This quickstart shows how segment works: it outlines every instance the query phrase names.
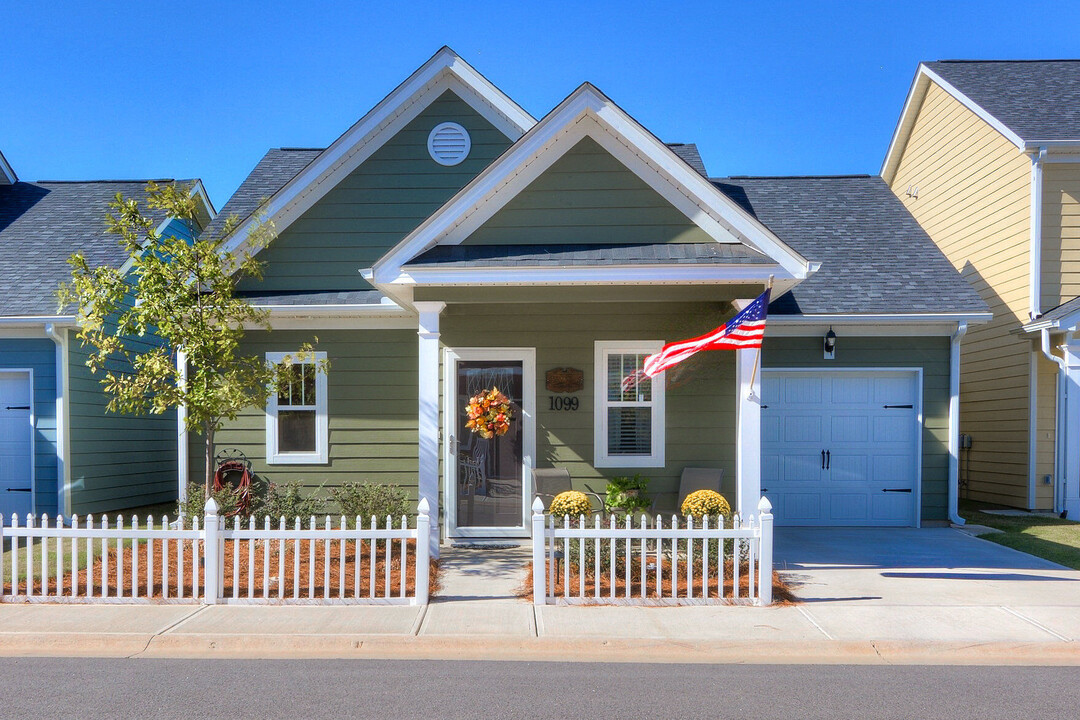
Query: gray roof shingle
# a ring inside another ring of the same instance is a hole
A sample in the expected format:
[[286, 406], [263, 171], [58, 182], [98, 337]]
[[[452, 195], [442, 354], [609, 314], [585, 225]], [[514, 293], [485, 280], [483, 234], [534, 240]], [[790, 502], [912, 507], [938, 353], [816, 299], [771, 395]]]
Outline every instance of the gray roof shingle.
[[[58, 313], [56, 292], [60, 283], [70, 279], [70, 267], [66, 261], [73, 253], [81, 251], [92, 267], [120, 265], [128, 258], [117, 236], [106, 232], [105, 218], [109, 204], [119, 191], [127, 197], [142, 197], [148, 180], [133, 181], [47, 182], [20, 182], [10, 185], [0, 185], [0, 316], [31, 316], [54, 315]], [[144, 206], [142, 210], [159, 223], [165, 218], [159, 212], [150, 210]], [[162, 183], [172, 180], [157, 180]]]
[[829, 177], [740, 177], [713, 179], [713, 184], [762, 222], [783, 241], [808, 260], [821, 262], [821, 268], [806, 280], [771, 303], [771, 314], [839, 314], [987, 312], [987, 307], [967, 281], [963, 279], [881, 178], [868, 176], [833, 176]]
[[771, 264], [771, 260], [759, 252], [741, 244], [709, 242], [705, 243], [568, 244], [536, 245], [441, 245], [430, 249], [406, 264], [407, 268], [430, 267], [547, 267], [625, 265], [688, 265], [735, 264]]
[[260, 293], [256, 292], [238, 293], [256, 307], [279, 306], [312, 306], [335, 305], [362, 305], [379, 304], [386, 296], [375, 290], [359, 290], [357, 291], [297, 292]]
[[698, 173], [707, 178], [708, 174], [696, 144], [690, 143], [667, 143], [667, 146], [677, 155], [693, 168]]
[[1080, 140], [1080, 60], [990, 61], [966, 60], [926, 62], [926, 66], [1027, 142], [1043, 140]]

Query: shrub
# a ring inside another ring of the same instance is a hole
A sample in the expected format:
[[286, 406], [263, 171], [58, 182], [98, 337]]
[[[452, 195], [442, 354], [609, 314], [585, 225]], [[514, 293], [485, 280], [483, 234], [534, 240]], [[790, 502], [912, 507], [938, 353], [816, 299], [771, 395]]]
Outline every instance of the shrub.
[[715, 518], [716, 516], [731, 517], [731, 509], [729, 504], [722, 495], [713, 490], [703, 489], [691, 493], [682, 501], [681, 510], [683, 515], [700, 519], [706, 517]]
[[298, 480], [284, 485], [268, 483], [263, 487], [258, 487], [253, 483], [252, 490], [251, 514], [259, 521], [269, 515], [273, 526], [277, 525], [283, 516], [288, 526], [293, 526], [297, 517], [301, 518], [303, 526], [308, 526], [311, 516], [322, 516], [326, 510], [326, 499], [322, 495], [323, 484], [305, 496], [302, 491], [302, 485]]
[[375, 517], [379, 527], [385, 527], [385, 520], [388, 515], [392, 518], [392, 527], [400, 527], [401, 517], [410, 513], [410, 505], [407, 493], [397, 486], [371, 483], [359, 483], [351, 482], [332, 489], [329, 494], [349, 523], [354, 523], [357, 516], [361, 517], [366, 528], [370, 522], [371, 517]]
[[[203, 518], [206, 500], [204, 483], [189, 483], [186, 500], [177, 501], [176, 515], [188, 518], [196, 517]], [[240, 500], [239, 494], [230, 485], [212, 493], [210, 494], [218, 504], [218, 514], [222, 516], [228, 515], [238, 507]]]
[[581, 492], [575, 491], [567, 491], [558, 494], [553, 499], [549, 508], [549, 513], [554, 516], [559, 517], [563, 517], [568, 515], [572, 518], [576, 518], [582, 515], [588, 515], [592, 513], [592, 508], [587, 496]]
[[647, 493], [649, 479], [636, 474], [632, 477], [614, 477], [607, 483], [605, 505], [609, 511], [620, 510], [627, 513], [633, 513], [640, 510], [648, 510], [651, 506], [651, 499]]

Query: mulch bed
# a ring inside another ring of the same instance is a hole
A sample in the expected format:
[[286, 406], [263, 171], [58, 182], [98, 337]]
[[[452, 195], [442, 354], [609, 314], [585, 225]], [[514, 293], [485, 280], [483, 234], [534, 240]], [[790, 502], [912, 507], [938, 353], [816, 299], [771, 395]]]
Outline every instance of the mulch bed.
[[[248, 543], [254, 544], [254, 563], [250, 572], [254, 598], [263, 597], [265, 545], [269, 544], [269, 595], [271, 600], [277, 599], [280, 593], [286, 599], [292, 599], [295, 588], [300, 598], [323, 598], [327, 593], [332, 600], [341, 597], [346, 599], [400, 597], [401, 567], [401, 541], [393, 541], [389, 560], [390, 592], [386, 592], [387, 547], [381, 541], [376, 545], [374, 594], [370, 586], [371, 559], [369, 542], [359, 543], [359, 587], [354, 584], [357, 567], [357, 544], [349, 541], [344, 544], [345, 581], [343, 590], [340, 583], [341, 545], [340, 541], [329, 541], [329, 587], [324, 582], [327, 557], [326, 550], [327, 541], [319, 540], [284, 541], [284, 578], [279, 580], [279, 556], [282, 544], [278, 541], [225, 540], [222, 597], [233, 597], [233, 562], [234, 542], [239, 544], [237, 568], [239, 584], [238, 595], [244, 598], [248, 595]], [[168, 598], [192, 598], [192, 541], [169, 540], [168, 545], [169, 583]], [[90, 568], [79, 571], [76, 597], [87, 597], [88, 585], [92, 577], [94, 597], [102, 597], [102, 558], [98, 557]], [[109, 544], [106, 578], [109, 597], [119, 597], [117, 550], [114, 543]], [[153, 541], [154, 599], [163, 599], [162, 584], [163, 540]], [[138, 575], [139, 597], [147, 598], [148, 544], [144, 541], [138, 545]], [[415, 540], [407, 540], [405, 597], [415, 594]], [[131, 578], [134, 549], [130, 545], [122, 547], [124, 575], [123, 597], [132, 597]], [[431, 560], [428, 589], [433, 596], [439, 588], [438, 560]], [[72, 596], [70, 565], [67, 559], [62, 596]], [[182, 594], [177, 569], [178, 542], [183, 544]], [[27, 581], [20, 581], [17, 593], [12, 593], [9, 577], [4, 587], [4, 594], [27, 594]], [[56, 595], [56, 567], [50, 567], [49, 590]], [[200, 566], [198, 573], [198, 586], [201, 591], [205, 586], [205, 570]], [[42, 581], [33, 579], [33, 594], [42, 595]], [[294, 555], [299, 544], [299, 573], [294, 577]], [[314, 570], [314, 581], [309, 588], [310, 572]], [[284, 589], [279, 591], [279, 584], [283, 579]], [[201, 556], [203, 542], [198, 541]], [[314, 563], [310, 553], [314, 549]]]
[[[549, 595], [572, 598], [581, 598], [583, 603], [602, 603], [611, 599], [611, 578], [609, 573], [601, 573], [599, 578], [587, 573], [584, 578], [584, 595], [579, 594], [581, 577], [572, 564], [569, 576], [569, 594], [564, 587], [563, 566], [557, 567], [554, 592], [549, 590]], [[645, 600], [671, 600], [673, 596], [672, 579], [670, 564], [664, 563], [661, 588], [662, 594], [657, 592], [655, 570], [646, 570]], [[725, 563], [723, 593], [718, 594], [718, 584], [714, 568], [710, 568], [709, 587], [709, 600], [730, 600], [733, 593], [733, 583], [731, 563]], [[773, 577], [773, 605], [794, 605], [798, 600], [789, 584], [774, 570]], [[639, 562], [631, 562], [631, 577], [630, 600], [641, 599], [641, 579]], [[526, 567], [526, 578], [518, 592], [519, 597], [531, 599], [533, 591], [533, 566], [530, 561]], [[740, 567], [740, 599], [746, 599], [749, 588], [748, 565], [744, 562]], [[627, 598], [627, 582], [625, 577], [615, 577], [615, 600], [622, 600]], [[678, 578], [678, 598], [687, 598], [688, 585], [683, 563]], [[703, 579], [696, 569], [693, 585], [693, 599], [700, 600], [704, 595]], [[600, 599], [595, 598], [597, 582], [600, 588]]]

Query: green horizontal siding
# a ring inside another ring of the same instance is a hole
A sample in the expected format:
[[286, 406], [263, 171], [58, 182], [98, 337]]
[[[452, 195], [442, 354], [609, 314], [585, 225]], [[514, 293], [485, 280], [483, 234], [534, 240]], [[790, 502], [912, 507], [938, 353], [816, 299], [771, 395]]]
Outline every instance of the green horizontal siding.
[[554, 163], [465, 240], [464, 244], [574, 244], [615, 243], [710, 242], [711, 238], [657, 192], [591, 138], [584, 138]]
[[[246, 354], [295, 351], [303, 342], [312, 342], [317, 350], [326, 352], [330, 366], [327, 377], [329, 428], [329, 463], [324, 465], [267, 465], [265, 415], [263, 408], [249, 408], [216, 435], [215, 453], [223, 448], [238, 448], [252, 461], [255, 474], [277, 485], [299, 481], [310, 491], [325, 482], [328, 488], [347, 482], [376, 482], [402, 486], [415, 500], [417, 487], [418, 378], [417, 339], [415, 330], [379, 330], [319, 331], [317, 339], [309, 332], [276, 330], [271, 333], [251, 331], [245, 339], [241, 351]], [[194, 434], [189, 441], [190, 479], [201, 483], [204, 471], [204, 441]]]
[[[528, 347], [536, 349], [537, 467], [567, 467], [577, 488], [588, 486], [602, 493], [608, 477], [638, 474], [650, 478], [650, 491], [657, 494], [660, 508], [672, 509], [682, 470], [686, 467], [713, 467], [725, 469], [724, 493], [734, 500], [735, 381], [733, 353], [703, 353], [685, 362], [675, 371], [667, 373], [665, 468], [594, 468], [594, 357], [596, 340], [675, 340], [698, 335], [719, 325], [727, 303], [595, 303], [582, 305], [537, 303], [527, 304], [452, 305], [445, 309], [441, 324], [441, 340], [449, 347]], [[549, 410], [551, 393], [545, 387], [545, 372], [556, 367], [573, 367], [584, 372], [584, 387], [578, 394], [580, 409], [574, 412]]]
[[922, 520], [947, 520], [949, 454], [948, 449], [949, 364], [950, 346], [948, 337], [849, 337], [842, 334], [837, 343], [836, 360], [823, 359], [822, 337], [769, 337], [763, 345], [762, 365], [767, 368], [819, 368], [823, 370], [856, 367], [875, 368], [921, 368], [923, 372], [923, 413]]
[[[294, 291], [368, 289], [369, 285], [361, 279], [358, 270], [370, 266], [449, 199], [510, 145], [509, 139], [451, 91], [445, 92], [285, 230], [259, 257], [267, 264], [262, 282], [248, 280], [240, 286], [245, 291]], [[471, 134], [471, 153], [461, 164], [449, 167], [439, 165], [427, 153], [427, 137], [433, 127], [447, 121], [459, 123]]]

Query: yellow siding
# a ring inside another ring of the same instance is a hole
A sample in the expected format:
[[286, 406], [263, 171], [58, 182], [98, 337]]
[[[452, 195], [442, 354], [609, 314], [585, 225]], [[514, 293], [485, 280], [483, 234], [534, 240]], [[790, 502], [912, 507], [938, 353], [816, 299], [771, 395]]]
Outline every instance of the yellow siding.
[[[964, 497], [1019, 506], [1028, 505], [1028, 475], [1030, 371], [1030, 343], [1017, 333], [1028, 312], [1029, 162], [1016, 147], [936, 85], [931, 83], [892, 182], [892, 188], [959, 271], [979, 292], [995, 315], [991, 323], [970, 328], [962, 347], [961, 432], [973, 435], [970, 463], [970, 482]], [[918, 187], [918, 198], [907, 197], [908, 187]]]
[[1080, 295], [1080, 164], [1044, 164], [1043, 181], [1042, 233], [1043, 240], [1042, 261], [1042, 311], [1044, 312]]
[[1053, 477], [1055, 469], [1055, 441], [1057, 390], [1057, 365], [1044, 357], [1039, 349], [1033, 350], [1037, 359], [1037, 397], [1038, 417], [1036, 451], [1036, 486], [1035, 509], [1053, 510], [1054, 488], [1053, 482], [1046, 484], [1043, 479], [1048, 475]]

